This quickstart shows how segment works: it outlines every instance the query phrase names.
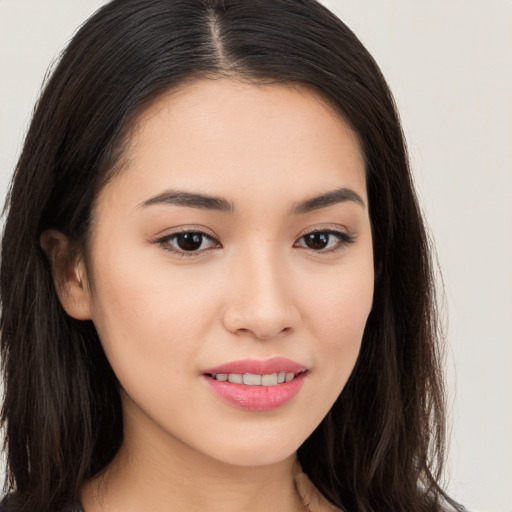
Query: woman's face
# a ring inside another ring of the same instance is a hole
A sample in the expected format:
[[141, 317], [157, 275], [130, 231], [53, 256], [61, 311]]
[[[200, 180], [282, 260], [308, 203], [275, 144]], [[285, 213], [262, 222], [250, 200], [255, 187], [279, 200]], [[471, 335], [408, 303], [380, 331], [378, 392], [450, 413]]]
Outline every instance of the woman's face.
[[277, 462], [293, 454], [326, 415], [343, 388], [355, 364], [372, 301], [374, 278], [371, 235], [363, 158], [356, 136], [321, 98], [307, 89], [282, 85], [257, 86], [226, 79], [196, 82], [162, 97], [141, 115], [126, 152], [124, 169], [104, 187], [97, 200], [89, 249], [89, 312], [122, 390], [126, 441], [163, 452], [177, 448], [232, 464], [257, 465]]

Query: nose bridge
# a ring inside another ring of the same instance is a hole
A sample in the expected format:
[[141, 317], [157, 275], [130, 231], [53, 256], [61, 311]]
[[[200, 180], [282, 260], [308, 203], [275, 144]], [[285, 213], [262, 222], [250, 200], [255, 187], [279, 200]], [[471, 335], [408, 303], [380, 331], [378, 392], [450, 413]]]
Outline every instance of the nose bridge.
[[281, 332], [289, 330], [295, 327], [298, 320], [298, 316], [289, 284], [290, 274], [286, 259], [279, 251], [271, 241], [259, 242], [258, 248], [249, 249], [239, 253], [233, 263], [232, 288], [227, 307], [225, 318], [226, 327], [232, 332], [251, 332], [257, 337], [263, 339], [269, 339]]

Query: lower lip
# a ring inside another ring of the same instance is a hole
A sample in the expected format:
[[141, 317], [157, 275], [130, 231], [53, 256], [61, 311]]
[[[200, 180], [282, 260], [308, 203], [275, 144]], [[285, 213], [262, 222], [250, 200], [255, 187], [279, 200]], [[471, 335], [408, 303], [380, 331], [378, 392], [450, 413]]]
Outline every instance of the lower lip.
[[269, 411], [279, 408], [291, 400], [300, 390], [304, 382], [307, 372], [303, 372], [290, 381], [272, 386], [252, 386], [241, 384], [236, 384], [225, 381], [219, 381], [203, 374], [203, 378], [211, 390], [218, 396], [228, 403], [238, 408], [250, 411], [258, 412]]

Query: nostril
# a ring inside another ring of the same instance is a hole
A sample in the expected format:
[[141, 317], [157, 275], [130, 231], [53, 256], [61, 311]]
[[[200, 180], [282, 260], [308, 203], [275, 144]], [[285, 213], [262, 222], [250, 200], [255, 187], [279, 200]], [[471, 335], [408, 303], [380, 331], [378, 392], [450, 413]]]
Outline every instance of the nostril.
[[233, 300], [233, 303], [223, 312], [222, 321], [225, 328], [230, 332], [239, 336], [243, 336], [250, 335], [264, 341], [270, 340], [279, 335], [287, 334], [295, 330], [301, 317], [295, 309], [284, 305], [280, 308], [278, 304], [250, 304]]

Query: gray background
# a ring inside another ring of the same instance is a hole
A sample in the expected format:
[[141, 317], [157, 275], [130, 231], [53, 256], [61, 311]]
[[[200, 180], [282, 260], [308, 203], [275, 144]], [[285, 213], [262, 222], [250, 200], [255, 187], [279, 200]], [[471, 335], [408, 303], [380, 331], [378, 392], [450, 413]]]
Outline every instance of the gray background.
[[[356, 33], [381, 65], [395, 95], [409, 143], [413, 168], [421, 202], [436, 242], [446, 293], [442, 307], [448, 317], [448, 379], [453, 430], [449, 463], [449, 490], [472, 511], [512, 512], [512, 121], [512, 1], [505, 0], [324, 0], [325, 4], [335, 11]], [[4, 197], [40, 85], [50, 62], [56, 58], [79, 24], [105, 1], [99, 0], [0, 0], [0, 196]]]

